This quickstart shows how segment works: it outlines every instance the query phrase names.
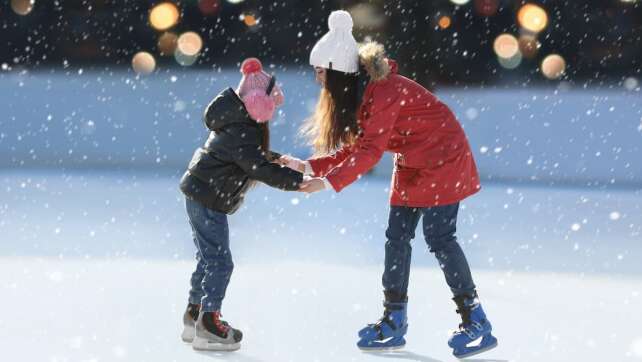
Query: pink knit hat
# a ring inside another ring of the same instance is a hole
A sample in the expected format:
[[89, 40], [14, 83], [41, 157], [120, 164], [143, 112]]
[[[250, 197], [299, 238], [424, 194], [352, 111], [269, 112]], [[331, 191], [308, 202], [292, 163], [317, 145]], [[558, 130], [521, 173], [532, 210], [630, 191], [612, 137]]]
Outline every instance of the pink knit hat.
[[266, 122], [272, 118], [275, 108], [281, 105], [284, 99], [283, 92], [275, 83], [270, 94], [265, 94], [268, 88], [272, 77], [263, 70], [261, 62], [256, 58], [248, 58], [242, 62], [241, 69], [242, 77], [238, 87], [238, 93], [246, 108], [250, 116], [258, 122]]

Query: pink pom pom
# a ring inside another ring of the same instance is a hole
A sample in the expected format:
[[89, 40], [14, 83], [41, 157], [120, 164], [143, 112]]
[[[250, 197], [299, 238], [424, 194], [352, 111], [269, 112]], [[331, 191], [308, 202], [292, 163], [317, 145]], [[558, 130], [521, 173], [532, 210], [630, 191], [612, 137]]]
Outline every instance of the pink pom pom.
[[246, 75], [250, 73], [258, 72], [262, 71], [262, 65], [258, 58], [247, 58], [242, 62], [241, 69], [242, 74]]

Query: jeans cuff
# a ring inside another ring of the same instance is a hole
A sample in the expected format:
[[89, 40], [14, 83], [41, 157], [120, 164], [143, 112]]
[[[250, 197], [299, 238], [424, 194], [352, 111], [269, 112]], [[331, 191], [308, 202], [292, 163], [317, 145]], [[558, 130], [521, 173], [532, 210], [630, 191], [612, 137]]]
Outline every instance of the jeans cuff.
[[222, 301], [218, 300], [208, 300], [204, 297], [201, 301], [201, 311], [204, 312], [209, 312], [220, 311], [221, 309]]
[[202, 296], [203, 295], [193, 295], [191, 293], [188, 299], [188, 302], [192, 304], [201, 304]]
[[459, 289], [451, 288], [454, 297], [460, 297], [462, 296], [468, 298], [476, 298], [477, 296], [476, 288], [472, 287], [474, 288], [466, 289]]
[[386, 290], [384, 291], [385, 301], [387, 303], [406, 303], [408, 300], [407, 294], [403, 292], [401, 292], [390, 290]]

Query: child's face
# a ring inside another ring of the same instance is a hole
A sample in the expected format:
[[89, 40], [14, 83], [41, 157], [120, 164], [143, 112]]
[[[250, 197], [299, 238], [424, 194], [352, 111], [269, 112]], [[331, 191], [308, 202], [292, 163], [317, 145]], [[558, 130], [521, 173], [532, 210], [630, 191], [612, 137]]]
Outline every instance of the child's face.
[[314, 69], [315, 73], [315, 81], [323, 86], [325, 86], [326, 76], [326, 69], [322, 67], [316, 67], [315, 65]]
[[274, 101], [275, 103], [275, 107], [279, 107], [283, 104], [284, 100], [284, 95], [281, 89], [276, 83], [270, 95]]

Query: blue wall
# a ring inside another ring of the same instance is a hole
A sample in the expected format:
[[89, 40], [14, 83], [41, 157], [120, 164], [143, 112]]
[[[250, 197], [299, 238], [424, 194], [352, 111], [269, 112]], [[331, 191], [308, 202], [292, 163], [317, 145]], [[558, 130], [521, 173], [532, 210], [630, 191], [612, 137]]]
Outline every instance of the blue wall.
[[[132, 72], [96, 72], [58, 69], [44, 72], [0, 73], [0, 96], [3, 112], [0, 122], [0, 168], [38, 167], [65, 168], [169, 169], [179, 171], [185, 167], [195, 147], [201, 144], [206, 136], [201, 120], [204, 105], [222, 88], [236, 85], [240, 74], [235, 71], [169, 71], [138, 78]], [[487, 179], [595, 184], [642, 185], [642, 104], [639, 89], [631, 91], [615, 86], [610, 89], [460, 89], [441, 89], [435, 93], [452, 107], [466, 130], [482, 176]], [[318, 90], [311, 73], [291, 72], [277, 74], [286, 94], [286, 103], [272, 124], [273, 149], [305, 157], [310, 151], [296, 132], [302, 121], [313, 110]], [[391, 167], [389, 156], [378, 168], [377, 173], [388, 173]]]

